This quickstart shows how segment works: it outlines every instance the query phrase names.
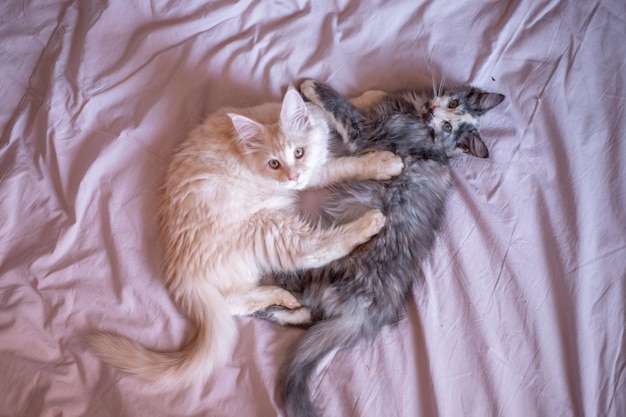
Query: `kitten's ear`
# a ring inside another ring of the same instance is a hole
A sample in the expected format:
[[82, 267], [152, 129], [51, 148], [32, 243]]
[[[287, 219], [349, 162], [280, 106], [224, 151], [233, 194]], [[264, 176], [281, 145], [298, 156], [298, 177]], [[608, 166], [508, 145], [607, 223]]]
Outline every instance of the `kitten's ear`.
[[263, 146], [263, 125], [259, 124], [259, 123], [244, 116], [232, 113], [228, 113], [229, 116], [237, 132], [240, 142], [243, 143], [246, 148], [250, 150], [256, 150]]
[[470, 96], [472, 106], [476, 112], [481, 115], [499, 104], [504, 100], [505, 96], [499, 93], [479, 92]]
[[464, 132], [461, 136], [459, 142], [457, 146], [464, 152], [480, 158], [486, 158], [490, 155], [488, 149], [482, 140], [481, 136], [477, 132], [473, 132]]
[[298, 91], [292, 88], [290, 88], [285, 95], [282, 104], [280, 116], [281, 125], [289, 130], [300, 131], [306, 131], [310, 126], [310, 116], [306, 104]]

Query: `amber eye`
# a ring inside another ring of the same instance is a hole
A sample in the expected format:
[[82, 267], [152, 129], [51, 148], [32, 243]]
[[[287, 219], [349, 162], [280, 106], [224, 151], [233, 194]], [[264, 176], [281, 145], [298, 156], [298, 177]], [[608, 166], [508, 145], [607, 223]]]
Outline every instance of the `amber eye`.
[[298, 159], [302, 158], [304, 154], [304, 149], [302, 147], [298, 147], [294, 152], [295, 158]]
[[459, 103], [459, 100], [457, 99], [455, 99], [451, 101], [448, 106], [450, 109], [454, 109], [458, 107]]
[[275, 170], [279, 168], [281, 164], [280, 163], [278, 160], [274, 159], [270, 160], [269, 163], [270, 168], [271, 168]]
[[443, 129], [444, 131], [450, 133], [452, 129], [452, 125], [448, 122], [444, 122], [443, 125]]

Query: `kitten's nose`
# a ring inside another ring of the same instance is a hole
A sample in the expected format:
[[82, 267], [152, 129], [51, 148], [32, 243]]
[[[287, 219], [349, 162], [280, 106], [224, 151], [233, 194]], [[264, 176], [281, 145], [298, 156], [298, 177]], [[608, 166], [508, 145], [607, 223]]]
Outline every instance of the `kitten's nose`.
[[296, 181], [296, 183], [298, 179], [300, 174], [298, 173], [293, 173], [287, 178], [292, 181]]

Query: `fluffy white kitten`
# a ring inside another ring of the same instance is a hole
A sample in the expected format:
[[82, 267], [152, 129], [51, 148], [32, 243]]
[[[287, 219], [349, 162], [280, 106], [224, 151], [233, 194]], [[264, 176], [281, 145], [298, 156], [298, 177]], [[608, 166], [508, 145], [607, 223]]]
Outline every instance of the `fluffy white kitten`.
[[317, 106], [305, 103], [296, 90], [288, 90], [282, 103], [271, 103], [247, 109], [225, 109], [211, 116], [191, 134], [174, 155], [166, 175], [161, 213], [161, 226], [164, 245], [165, 284], [180, 309], [195, 324], [197, 331], [193, 338], [179, 350], [168, 352], [154, 352], [127, 338], [109, 333], [90, 335], [89, 340], [98, 355], [107, 362], [127, 372], [155, 381], [184, 384], [204, 379], [231, 354], [237, 335], [236, 326], [232, 316], [250, 314], [273, 304], [296, 309], [300, 305], [292, 294], [276, 286], [265, 286], [258, 284], [266, 272], [315, 268], [346, 255], [357, 246], [367, 241], [381, 229], [385, 219], [379, 210], [371, 210], [354, 222], [326, 230], [317, 228], [301, 220], [295, 213], [296, 190], [352, 179], [388, 179], [402, 172], [402, 160], [390, 152], [378, 151], [361, 156], [329, 159], [327, 143], [330, 134], [324, 114]]

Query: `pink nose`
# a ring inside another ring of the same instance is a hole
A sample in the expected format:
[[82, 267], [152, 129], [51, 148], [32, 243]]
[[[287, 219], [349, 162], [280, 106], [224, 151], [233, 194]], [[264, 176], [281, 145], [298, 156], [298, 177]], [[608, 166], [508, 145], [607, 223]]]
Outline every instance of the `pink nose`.
[[297, 181], [299, 177], [300, 174], [298, 173], [293, 173], [295, 174], [291, 174], [288, 178], [289, 178], [289, 180], [293, 181]]

